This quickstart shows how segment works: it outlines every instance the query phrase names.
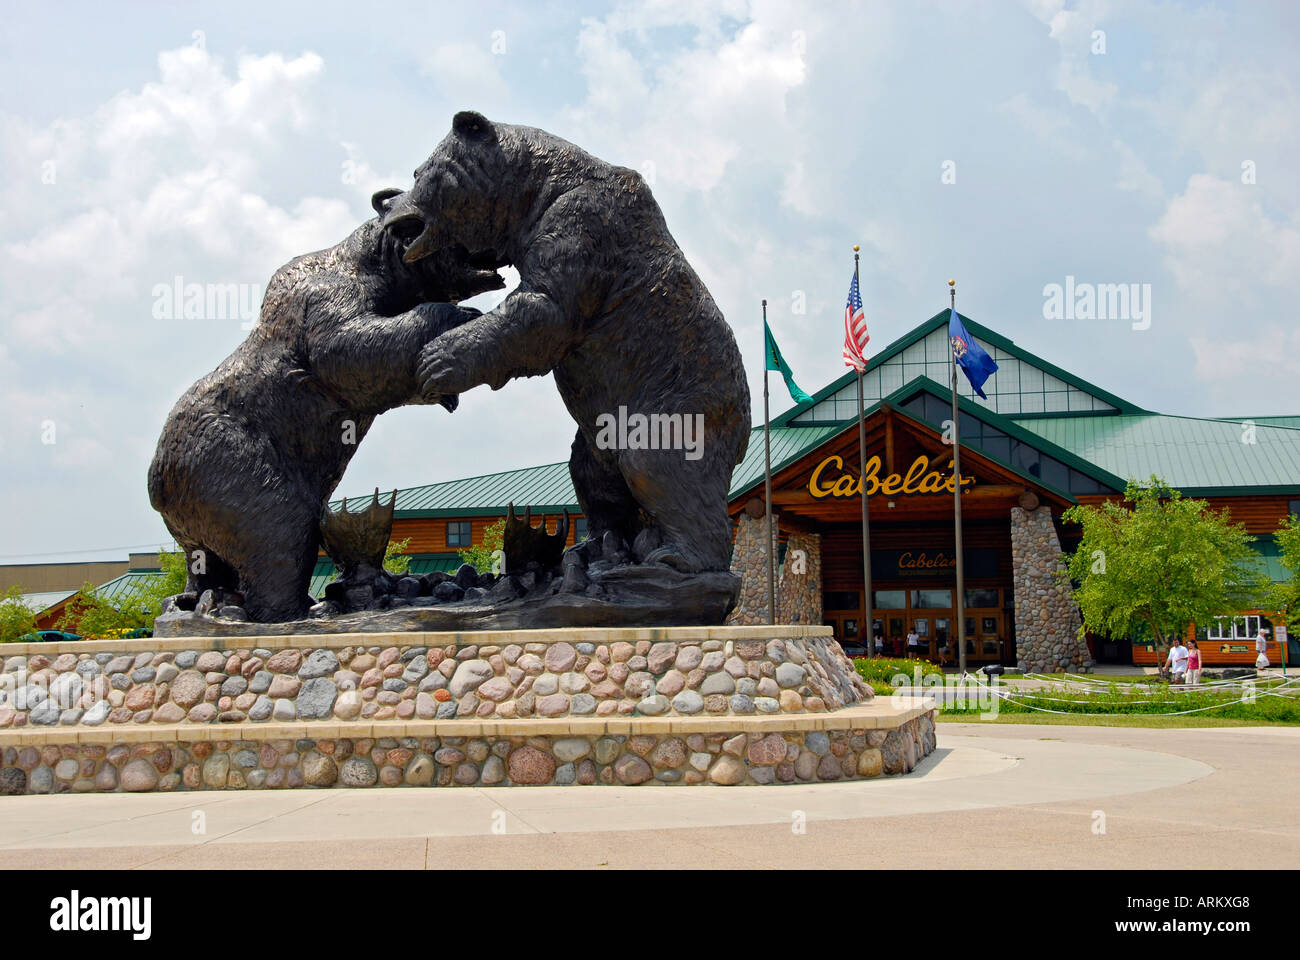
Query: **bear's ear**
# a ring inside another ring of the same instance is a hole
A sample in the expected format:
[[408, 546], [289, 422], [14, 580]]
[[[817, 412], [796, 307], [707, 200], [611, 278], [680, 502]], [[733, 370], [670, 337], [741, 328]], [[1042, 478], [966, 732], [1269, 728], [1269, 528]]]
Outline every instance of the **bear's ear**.
[[481, 114], [474, 111], [460, 111], [453, 117], [453, 131], [463, 138], [490, 141], [496, 141], [496, 131], [491, 122]]

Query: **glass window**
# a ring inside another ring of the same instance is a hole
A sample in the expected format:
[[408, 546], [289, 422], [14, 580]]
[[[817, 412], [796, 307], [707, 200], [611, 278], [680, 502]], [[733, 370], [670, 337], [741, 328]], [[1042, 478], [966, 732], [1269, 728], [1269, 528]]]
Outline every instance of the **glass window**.
[[1010, 461], [1011, 441], [1006, 435], [989, 436], [990, 430], [986, 425], [985, 434], [981, 446], [982, 450], [990, 456], [1005, 463]]
[[884, 590], [882, 591], [874, 591], [875, 600], [874, 605], [875, 609], [892, 610], [901, 610], [906, 608], [906, 590]]
[[914, 590], [912, 596], [912, 607], [917, 608], [951, 608], [953, 604], [953, 595], [951, 590]]
[[448, 547], [468, 547], [472, 545], [472, 525], [470, 521], [452, 521], [447, 523], [447, 530], [446, 539]]
[[827, 591], [824, 595], [824, 605], [827, 610], [855, 610], [859, 608], [861, 596], [857, 591]]
[[1292, 516], [1300, 516], [1300, 499], [1289, 501], [1289, 514]]
[[574, 520], [573, 524], [575, 544], [588, 538], [588, 523], [586, 517], [581, 517]]
[[991, 589], [968, 589], [965, 593], [965, 607], [970, 608], [989, 608], [998, 606], [998, 593], [997, 588]]
[[1101, 492], [1101, 486], [1096, 480], [1071, 468], [1069, 475], [1069, 492], [1076, 494], [1092, 494]]
[[1061, 490], [1067, 489], [1069, 481], [1068, 468], [1063, 464], [1053, 458], [1047, 457], [1042, 457], [1042, 470], [1041, 477], [1043, 481]]
[[926, 394], [926, 402], [927, 418], [932, 424], [940, 426], [946, 421], [951, 420], [952, 412], [951, 403], [942, 400], [930, 394]]

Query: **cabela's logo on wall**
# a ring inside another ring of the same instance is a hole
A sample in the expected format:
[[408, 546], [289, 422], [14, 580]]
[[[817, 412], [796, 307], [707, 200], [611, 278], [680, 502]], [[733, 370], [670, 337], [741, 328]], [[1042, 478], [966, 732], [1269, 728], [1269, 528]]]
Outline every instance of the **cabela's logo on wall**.
[[[919, 455], [904, 474], [892, 473], [880, 478], [881, 461], [879, 456], [871, 456], [866, 463], [865, 477], [867, 497], [879, 493], [889, 496], [904, 494], [933, 494], [954, 491], [953, 476], [929, 469], [930, 461], [926, 455]], [[843, 457], [832, 455], [820, 462], [811, 474], [808, 485], [809, 492], [816, 499], [831, 497], [845, 498], [859, 496], [862, 484], [856, 476], [844, 472]], [[973, 485], [976, 478], [964, 474], [960, 479], [963, 487]], [[947, 466], [953, 467], [950, 459]]]

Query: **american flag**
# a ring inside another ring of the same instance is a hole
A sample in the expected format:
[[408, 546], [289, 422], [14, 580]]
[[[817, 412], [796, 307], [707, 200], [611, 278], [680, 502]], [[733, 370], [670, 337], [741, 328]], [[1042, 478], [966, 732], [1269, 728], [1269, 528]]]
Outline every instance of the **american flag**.
[[846, 366], [850, 366], [863, 373], [867, 364], [865, 353], [869, 337], [859, 287], [858, 274], [855, 270], [848, 295], [844, 315], [845, 339], [843, 351], [843, 358]]

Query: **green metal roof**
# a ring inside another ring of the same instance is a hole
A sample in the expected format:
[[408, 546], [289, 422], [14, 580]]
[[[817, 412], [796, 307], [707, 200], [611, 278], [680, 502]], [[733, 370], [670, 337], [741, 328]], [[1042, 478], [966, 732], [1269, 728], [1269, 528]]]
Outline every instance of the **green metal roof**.
[[129, 599], [139, 589], [162, 575], [161, 571], [132, 571], [121, 575], [95, 588], [95, 593], [98, 597], [115, 605]]
[[77, 590], [61, 590], [57, 591], [46, 591], [20, 594], [19, 601], [35, 614], [41, 614], [63, 601], [76, 594]]
[[1300, 429], [1300, 416], [1264, 416], [1260, 417], [1252, 417], [1230, 418], [1226, 417], [1214, 418], [1241, 424], [1248, 421], [1259, 425], [1263, 425], [1295, 429]]
[[1300, 490], [1300, 436], [1291, 428], [1265, 425], [1256, 420], [1253, 443], [1243, 442], [1243, 430], [1240, 421], [1201, 419], [1154, 414], [1064, 417], [1017, 420], [1019, 425], [1118, 477], [1143, 481], [1154, 474], [1185, 494], [1202, 495], [1212, 492], [1283, 492]]
[[[564, 509], [577, 510], [577, 499], [571, 482], [567, 461], [397, 490], [396, 515], [406, 517], [425, 517], [506, 514], [507, 503], [514, 502], [521, 510], [528, 505], [536, 512], [558, 512]], [[354, 511], [365, 498], [349, 497]], [[331, 509], [338, 509], [342, 502], [341, 498], [330, 503]], [[387, 502], [386, 491], [380, 491], [381, 500]]]
[[[772, 471], [774, 475], [781, 469], [856, 421], [846, 421], [842, 423], [807, 427], [780, 427], [773, 425], [770, 430], [771, 458]], [[765, 455], [764, 432], [762, 427], [756, 427], [751, 432], [745, 457], [733, 472], [729, 498], [737, 496], [755, 484], [763, 481], [765, 474]]]
[[[514, 502], [519, 510], [530, 506], [535, 513], [580, 510], [570, 477], [567, 461], [398, 490], [395, 515], [404, 518], [423, 517], [505, 515], [507, 503]], [[780, 469], [844, 428], [846, 423], [809, 427], [773, 427], [771, 433], [773, 471]], [[733, 472], [730, 496], [736, 495], [764, 476], [764, 452], [763, 429], [755, 426], [751, 431], [746, 456]], [[354, 510], [363, 498], [348, 497]], [[342, 499], [330, 502], [331, 509], [338, 509]]]

